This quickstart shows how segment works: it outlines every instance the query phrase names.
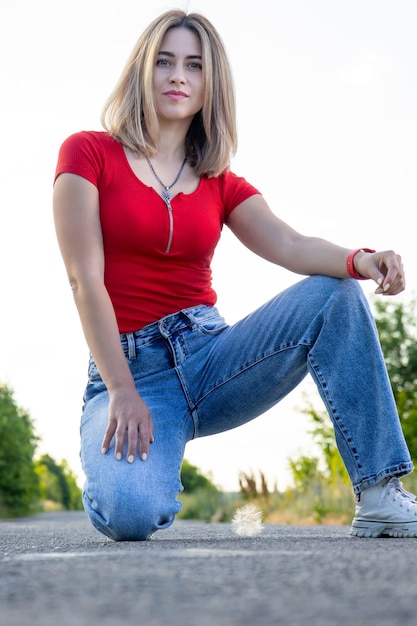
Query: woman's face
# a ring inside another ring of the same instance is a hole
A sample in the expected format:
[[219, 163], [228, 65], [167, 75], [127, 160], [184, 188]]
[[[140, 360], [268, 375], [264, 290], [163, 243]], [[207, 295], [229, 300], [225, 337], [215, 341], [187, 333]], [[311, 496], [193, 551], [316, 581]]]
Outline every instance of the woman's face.
[[202, 49], [199, 37], [191, 29], [180, 27], [173, 27], [167, 31], [162, 41], [153, 74], [153, 83], [154, 97], [158, 118], [167, 121], [192, 120], [195, 114], [202, 109], [204, 100], [204, 93], [202, 63]]

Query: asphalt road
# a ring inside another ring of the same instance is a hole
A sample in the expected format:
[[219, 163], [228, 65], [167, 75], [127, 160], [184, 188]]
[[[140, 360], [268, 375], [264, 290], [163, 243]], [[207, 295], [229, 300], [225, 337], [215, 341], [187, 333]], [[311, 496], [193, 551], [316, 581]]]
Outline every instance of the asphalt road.
[[211, 524], [177, 521], [172, 528], [155, 535], [151, 541], [116, 543], [107, 540], [91, 527], [83, 512], [44, 514], [29, 518], [0, 522], [0, 626], [250, 626], [417, 626], [417, 539], [361, 539], [349, 537], [349, 528], [324, 526], [304, 527], [266, 525], [261, 535], [253, 538], [238, 537], [229, 524]]

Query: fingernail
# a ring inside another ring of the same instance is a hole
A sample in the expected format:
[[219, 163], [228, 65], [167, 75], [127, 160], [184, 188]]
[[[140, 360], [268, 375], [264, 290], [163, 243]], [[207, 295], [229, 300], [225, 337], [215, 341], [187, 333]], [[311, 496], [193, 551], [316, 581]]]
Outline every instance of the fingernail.
[[383, 279], [381, 278], [383, 277], [379, 277], [377, 280], [377, 282], [380, 286], [381, 284]]
[[146, 453], [143, 453], [141, 456], [142, 461], [146, 461], [148, 457]]
[[119, 451], [116, 455], [116, 459], [119, 461], [121, 460], [122, 456], [122, 455]]
[[390, 287], [390, 284], [388, 283], [386, 284], [385, 284], [383, 288], [384, 292], [388, 291]]
[[106, 447], [102, 447], [101, 450], [102, 454], [106, 454], [107, 453], [107, 449]]
[[133, 463], [134, 459], [134, 456], [133, 455], [129, 455], [127, 459], [127, 460], [129, 463]]

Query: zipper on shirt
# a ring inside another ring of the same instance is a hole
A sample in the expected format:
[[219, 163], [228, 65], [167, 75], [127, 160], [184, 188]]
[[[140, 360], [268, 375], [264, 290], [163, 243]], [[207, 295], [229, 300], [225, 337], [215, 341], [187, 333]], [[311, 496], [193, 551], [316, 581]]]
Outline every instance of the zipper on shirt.
[[165, 251], [166, 255], [170, 253], [171, 246], [173, 234], [173, 229], [174, 223], [173, 216], [173, 212], [171, 204], [169, 200], [166, 200], [166, 204], [168, 212], [169, 224], [169, 232], [167, 246]]

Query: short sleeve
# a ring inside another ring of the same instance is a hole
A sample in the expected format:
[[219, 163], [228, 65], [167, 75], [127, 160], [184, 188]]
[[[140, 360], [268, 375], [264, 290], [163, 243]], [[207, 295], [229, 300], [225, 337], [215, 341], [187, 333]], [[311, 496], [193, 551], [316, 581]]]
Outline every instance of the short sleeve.
[[69, 136], [62, 144], [59, 151], [54, 182], [61, 173], [70, 173], [78, 175], [86, 179], [98, 188], [103, 166], [103, 151], [99, 141], [95, 138], [94, 134], [87, 131], [83, 131]]
[[223, 203], [225, 214], [225, 222], [231, 213], [237, 206], [250, 197], [254, 195], [260, 195], [260, 192], [244, 178], [237, 175], [229, 171], [222, 175], [221, 188], [222, 201]]

